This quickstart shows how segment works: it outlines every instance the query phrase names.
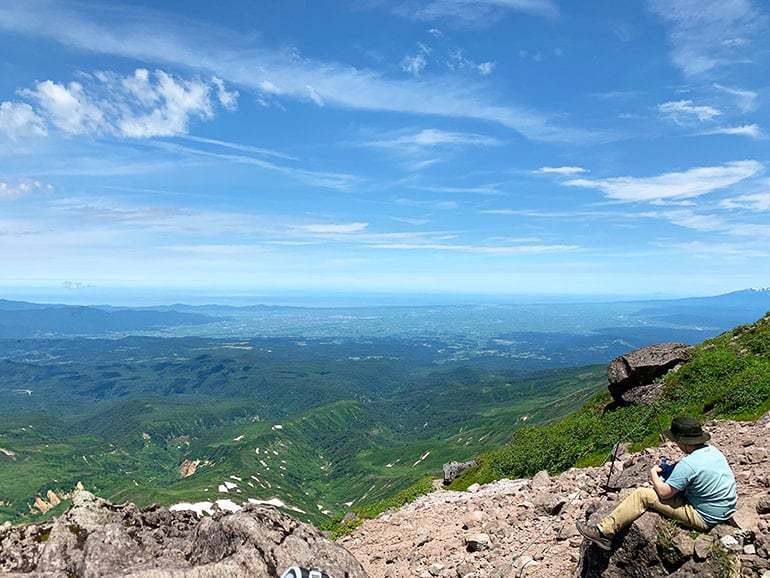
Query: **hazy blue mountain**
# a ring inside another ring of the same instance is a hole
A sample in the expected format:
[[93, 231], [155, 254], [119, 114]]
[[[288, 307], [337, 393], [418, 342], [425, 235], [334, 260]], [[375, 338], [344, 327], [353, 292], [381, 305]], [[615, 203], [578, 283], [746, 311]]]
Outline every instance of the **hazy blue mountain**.
[[95, 335], [141, 331], [170, 327], [205, 324], [215, 320], [211, 317], [196, 313], [165, 311], [124, 309], [107, 311], [94, 307], [36, 304], [23, 302], [2, 300], [0, 304], [0, 338], [25, 338], [43, 336], [54, 336], [65, 337], [83, 335]]

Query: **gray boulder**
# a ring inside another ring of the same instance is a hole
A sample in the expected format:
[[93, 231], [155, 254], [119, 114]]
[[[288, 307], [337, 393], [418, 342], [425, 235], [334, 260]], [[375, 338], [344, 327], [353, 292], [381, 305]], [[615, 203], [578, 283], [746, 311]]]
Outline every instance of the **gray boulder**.
[[136, 578], [175, 578], [276, 577], [292, 564], [322, 570], [335, 578], [366, 578], [367, 574], [357, 560], [344, 548], [326, 539], [316, 530], [291, 518], [272, 508], [247, 506], [237, 513], [219, 513], [199, 519], [193, 512], [168, 510], [157, 506], [142, 510], [133, 505], [115, 506], [86, 492], [75, 495], [73, 508], [54, 521], [26, 526], [0, 528], [0, 573], [57, 578], [131, 577]]
[[661, 383], [659, 379], [665, 374], [690, 358], [691, 347], [677, 343], [665, 343], [638, 349], [614, 359], [608, 366], [609, 391], [616, 402], [625, 404], [630, 403], [652, 403], [660, 394]]
[[443, 482], [446, 486], [450, 484], [464, 472], [478, 465], [478, 463], [474, 460], [463, 462], [450, 462], [443, 465]]

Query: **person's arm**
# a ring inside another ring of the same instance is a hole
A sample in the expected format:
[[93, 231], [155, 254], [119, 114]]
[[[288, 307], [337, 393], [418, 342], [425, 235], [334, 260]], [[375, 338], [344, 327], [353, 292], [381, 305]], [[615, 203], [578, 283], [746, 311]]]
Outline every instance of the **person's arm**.
[[650, 478], [656, 492], [661, 500], [666, 500], [674, 497], [679, 491], [679, 489], [673, 487], [661, 479], [659, 474], [662, 472], [662, 468], [656, 464], [650, 471]]

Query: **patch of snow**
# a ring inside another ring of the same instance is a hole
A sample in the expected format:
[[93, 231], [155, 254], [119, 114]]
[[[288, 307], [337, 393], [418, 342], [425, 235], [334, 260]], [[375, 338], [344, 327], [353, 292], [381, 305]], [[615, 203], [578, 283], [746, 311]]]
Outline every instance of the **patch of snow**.
[[414, 467], [424, 460], [430, 455], [430, 451], [426, 451], [425, 453], [421, 455], [421, 456], [417, 461], [412, 464], [412, 467]]
[[231, 475], [230, 478], [238, 481], [242, 481], [242, 478], [234, 475]]
[[273, 425], [272, 428], [274, 430], [281, 430], [283, 429], [283, 425], [279, 424], [275, 424], [277, 425]]
[[243, 440], [245, 436], [245, 434], [242, 434], [233, 439], [233, 441], [237, 442]]
[[237, 512], [241, 510], [241, 506], [229, 499], [221, 499], [216, 501], [216, 504], [221, 510], [231, 512]]
[[218, 486], [218, 491], [222, 493], [229, 493], [230, 490], [235, 489], [237, 488], [237, 484], [227, 481], [224, 482]]
[[213, 502], [200, 502], [194, 503], [182, 502], [170, 506], [169, 511], [193, 511], [199, 517], [205, 513], [210, 515], [213, 514]]
[[306, 512], [296, 507], [287, 504], [280, 499], [275, 497], [268, 500], [259, 500], [252, 498], [248, 499], [249, 503], [257, 505], [267, 505], [286, 509], [300, 513], [306, 514]]

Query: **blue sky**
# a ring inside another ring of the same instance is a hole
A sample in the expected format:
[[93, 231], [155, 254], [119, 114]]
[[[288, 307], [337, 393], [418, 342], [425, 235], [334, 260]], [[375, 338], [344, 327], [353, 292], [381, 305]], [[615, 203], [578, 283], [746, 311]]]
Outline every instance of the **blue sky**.
[[119, 288], [271, 293], [285, 291], [516, 293], [701, 294], [770, 283], [769, 17], [768, 4], [747, 0], [649, 1], [479, 0], [256, 2], [64, 2], [29, 0], [0, 4], [0, 287]]

